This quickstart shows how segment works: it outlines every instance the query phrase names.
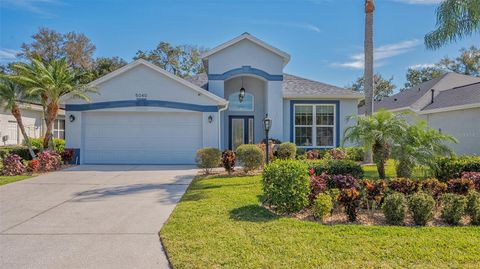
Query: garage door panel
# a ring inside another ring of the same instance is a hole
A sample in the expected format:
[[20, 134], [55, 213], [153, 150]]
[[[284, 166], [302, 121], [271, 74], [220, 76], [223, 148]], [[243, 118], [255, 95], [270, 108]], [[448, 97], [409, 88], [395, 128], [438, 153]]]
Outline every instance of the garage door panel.
[[201, 148], [202, 142], [202, 118], [201, 113], [177, 113], [157, 112], [153, 113], [137, 112], [87, 112], [85, 116], [84, 141], [85, 156], [84, 163], [153, 164], [189, 164], [194, 163], [194, 157], [197, 149]]

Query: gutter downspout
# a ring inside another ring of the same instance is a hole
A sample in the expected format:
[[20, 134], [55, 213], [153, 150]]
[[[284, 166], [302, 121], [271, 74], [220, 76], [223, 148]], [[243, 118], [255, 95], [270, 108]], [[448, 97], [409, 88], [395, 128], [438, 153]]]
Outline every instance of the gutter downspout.
[[224, 107], [218, 110], [218, 147], [220, 151], [222, 147], [221, 146], [222, 142], [221, 133], [221, 112], [225, 111], [228, 107], [228, 103], [229, 105], [228, 101]]

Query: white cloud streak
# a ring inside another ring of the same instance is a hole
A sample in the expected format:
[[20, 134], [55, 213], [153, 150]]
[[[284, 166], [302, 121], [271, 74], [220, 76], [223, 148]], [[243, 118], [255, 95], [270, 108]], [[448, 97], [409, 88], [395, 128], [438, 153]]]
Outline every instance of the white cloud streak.
[[396, 2], [405, 3], [405, 4], [422, 5], [434, 5], [439, 4], [445, 0], [393, 0]]
[[[412, 40], [408, 40], [397, 43], [385, 45], [379, 47], [374, 50], [374, 65], [377, 67], [381, 66], [385, 64], [384, 60], [406, 53], [412, 50], [422, 42], [416, 38]], [[364, 53], [358, 53], [351, 56], [349, 61], [338, 63], [331, 64], [336, 67], [355, 69], [364, 69]]]
[[3, 5], [8, 8], [22, 10], [41, 15], [50, 16], [53, 14], [48, 13], [42, 6], [46, 4], [60, 4], [59, 0], [1, 0]]
[[437, 66], [434, 64], [414, 64], [416, 65], [412, 65], [407, 68], [414, 69], [421, 69], [426, 68], [433, 67]]
[[228, 19], [233, 19], [245, 22], [250, 24], [261, 25], [280, 27], [287, 27], [301, 29], [311, 31], [316, 33], [320, 33], [321, 29], [317, 26], [313, 24], [305, 22], [295, 21], [286, 21], [264, 20], [260, 20], [244, 18], [230, 18]]
[[17, 54], [21, 51], [11, 49], [7, 49], [3, 48], [4, 49], [0, 49], [0, 62], [10, 62], [15, 60], [16, 58], [17, 60]]

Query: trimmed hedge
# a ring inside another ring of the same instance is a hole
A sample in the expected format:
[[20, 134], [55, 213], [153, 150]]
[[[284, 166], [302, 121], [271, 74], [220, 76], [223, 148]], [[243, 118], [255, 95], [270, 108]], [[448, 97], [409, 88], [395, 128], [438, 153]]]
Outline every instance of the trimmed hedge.
[[447, 223], [453, 225], [458, 225], [462, 216], [464, 215], [467, 204], [467, 197], [460, 195], [451, 193], [447, 193], [442, 196], [442, 203], [443, 207], [441, 211], [441, 218]]
[[385, 197], [383, 206], [382, 207], [387, 223], [391, 225], [402, 225], [404, 221], [406, 213], [406, 204], [407, 204], [404, 194], [396, 192]]
[[321, 175], [322, 173], [326, 173], [330, 175], [342, 175], [349, 174], [358, 179], [363, 179], [364, 173], [362, 167], [357, 163], [353, 161], [347, 160], [308, 160], [309, 169], [314, 169], [315, 175]]
[[[3, 159], [10, 154], [15, 154], [19, 156], [24, 160], [32, 160], [32, 158], [29, 152], [28, 147], [22, 146], [3, 146], [1, 147], [0, 148], [0, 159]], [[33, 149], [36, 156], [40, 151], [39, 149], [34, 147]]]
[[195, 161], [196, 161], [198, 167], [202, 169], [204, 169], [205, 174], [209, 174], [213, 168], [219, 167], [219, 166], [221, 162], [221, 157], [222, 153], [216, 148], [208, 147], [207, 147], [197, 150], [196, 157]]
[[[53, 138], [52, 144], [53, 142], [54, 151], [59, 152], [63, 152], [65, 148], [65, 140], [57, 138]], [[32, 147], [40, 149], [43, 149], [43, 144], [44, 138], [42, 137], [38, 138], [30, 138], [30, 140]]]
[[425, 226], [429, 221], [433, 219], [434, 213], [435, 201], [431, 195], [422, 192], [418, 192], [413, 194], [408, 203], [408, 206], [412, 214], [415, 225]]
[[463, 172], [480, 172], [480, 156], [463, 156], [461, 157], [441, 157], [436, 159], [436, 167], [434, 167], [434, 171], [435, 177], [442, 181], [446, 182], [450, 179], [455, 179], [461, 177]]
[[290, 142], [284, 142], [279, 145], [277, 150], [276, 155], [279, 159], [295, 159], [297, 150], [297, 148], [295, 144]]
[[264, 155], [262, 151], [257, 145], [251, 144], [243, 144], [236, 148], [236, 156], [239, 161], [243, 167], [243, 170], [247, 173], [260, 167], [263, 163]]

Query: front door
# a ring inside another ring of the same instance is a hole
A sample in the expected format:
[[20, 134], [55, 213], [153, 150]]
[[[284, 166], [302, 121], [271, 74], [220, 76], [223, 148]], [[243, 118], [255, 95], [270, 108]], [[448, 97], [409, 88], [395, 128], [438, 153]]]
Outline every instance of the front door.
[[232, 150], [236, 150], [237, 147], [243, 144], [254, 144], [254, 116], [229, 116], [229, 148]]

